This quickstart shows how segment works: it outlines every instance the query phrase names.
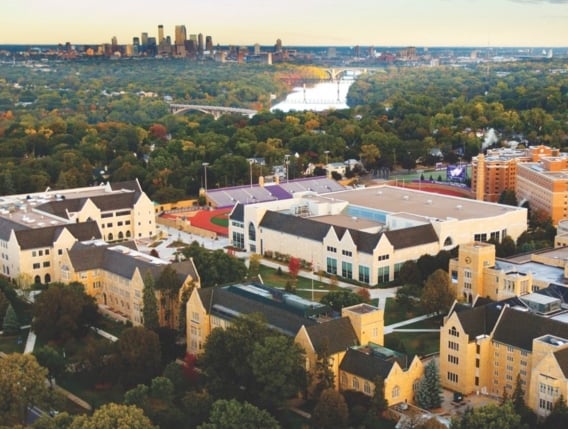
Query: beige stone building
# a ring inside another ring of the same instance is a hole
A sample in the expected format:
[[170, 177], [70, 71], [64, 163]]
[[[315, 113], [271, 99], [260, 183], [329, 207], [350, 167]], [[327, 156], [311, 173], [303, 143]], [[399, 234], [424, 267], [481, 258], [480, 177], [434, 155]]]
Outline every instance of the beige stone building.
[[59, 281], [58, 273], [63, 254], [77, 242], [92, 240], [101, 238], [108, 242], [147, 238], [156, 235], [156, 228], [153, 204], [141, 189], [138, 180], [120, 183], [89, 187], [22, 195], [0, 196], [0, 241], [2, 274], [11, 279], [21, 281], [25, 284]]
[[246, 314], [261, 313], [271, 328], [293, 338], [306, 351], [306, 368], [309, 372], [315, 369], [318, 358], [327, 354], [330, 367], [335, 377], [336, 388], [343, 390], [357, 390], [372, 397], [374, 391], [374, 382], [377, 375], [381, 375], [385, 381], [385, 395], [391, 405], [406, 401], [413, 404], [416, 382], [423, 376], [423, 364], [417, 356], [410, 358], [381, 346], [384, 338], [384, 316], [382, 310], [367, 304], [360, 304], [342, 309], [341, 317], [331, 317], [331, 308], [257, 283], [243, 283], [223, 287], [194, 289], [187, 304], [187, 349], [189, 353], [198, 354], [202, 352], [203, 345], [213, 329], [228, 327], [235, 318]]
[[[110, 245], [100, 242], [77, 243], [63, 255], [60, 267], [60, 279], [66, 283], [77, 281], [84, 285], [87, 293], [95, 298], [103, 311], [109, 313], [112, 317], [132, 322], [135, 326], [143, 324], [143, 290], [146, 276], [151, 276], [154, 282], [158, 306], [159, 325], [178, 330], [180, 323], [179, 316], [183, 293], [187, 289], [199, 286], [200, 280], [192, 260], [172, 263], [137, 251], [135, 244], [129, 241], [119, 245]], [[159, 289], [160, 276], [167, 269], [173, 270], [178, 282], [172, 287], [178, 292], [172, 295]]]
[[318, 195], [308, 192], [298, 192], [290, 199], [235, 206], [230, 216], [229, 235], [234, 246], [270, 257], [279, 254], [295, 256], [313, 264], [315, 270], [322, 270], [330, 274], [372, 285], [389, 282], [395, 279], [404, 262], [417, 259], [424, 254], [436, 254], [441, 250], [449, 250], [458, 245], [475, 241], [500, 240], [507, 235], [515, 240], [527, 228], [527, 213], [526, 209], [389, 186], [378, 186]]
[[551, 405], [567, 387], [568, 373], [563, 371], [566, 366], [566, 347], [568, 335], [567, 311], [562, 309], [558, 298], [546, 300], [547, 305], [543, 306], [542, 294], [530, 294], [521, 299], [516, 298], [500, 301], [477, 300], [473, 308], [455, 303], [446, 318], [440, 332], [440, 379], [443, 387], [464, 394], [479, 394], [501, 397], [505, 391], [510, 397], [515, 387], [517, 375], [525, 392], [525, 401], [539, 416], [544, 417], [551, 411]]

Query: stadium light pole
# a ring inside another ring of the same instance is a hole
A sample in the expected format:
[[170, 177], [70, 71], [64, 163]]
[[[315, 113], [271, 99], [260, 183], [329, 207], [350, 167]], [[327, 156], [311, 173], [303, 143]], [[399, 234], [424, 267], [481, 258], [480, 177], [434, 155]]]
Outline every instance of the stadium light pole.
[[250, 186], [252, 189], [253, 185], [252, 167], [252, 166], [255, 161], [253, 160], [255, 159], [249, 159], [250, 178]]
[[209, 163], [207, 162], [203, 162], [202, 165], [204, 168], [204, 182], [205, 194], [207, 194], [207, 168], [209, 165]]

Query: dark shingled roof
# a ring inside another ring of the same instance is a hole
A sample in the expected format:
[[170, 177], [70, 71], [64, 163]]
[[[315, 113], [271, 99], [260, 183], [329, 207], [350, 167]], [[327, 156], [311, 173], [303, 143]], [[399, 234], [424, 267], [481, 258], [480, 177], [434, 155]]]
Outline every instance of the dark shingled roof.
[[323, 346], [327, 340], [328, 351], [331, 355], [337, 353], [358, 344], [358, 339], [350, 321], [346, 316], [341, 318], [335, 319], [315, 325], [306, 327], [307, 332], [316, 352], [321, 352]]
[[386, 360], [371, 353], [368, 354], [364, 352], [350, 348], [342, 360], [339, 369], [342, 371], [349, 373], [367, 380], [373, 381], [379, 375], [386, 379], [394, 364], [395, 360], [393, 359]]
[[12, 231], [19, 231], [31, 229], [28, 226], [20, 224], [4, 218], [0, 218], [0, 238], [4, 241], [8, 241], [10, 237]]
[[525, 350], [532, 351], [532, 343], [533, 339], [546, 335], [552, 335], [568, 339], [568, 324], [552, 319], [536, 315], [530, 312], [519, 311], [511, 308], [505, 308], [493, 335], [493, 340]]
[[554, 352], [554, 356], [565, 377], [568, 378], [568, 348], [567, 348]]
[[93, 221], [89, 222], [52, 226], [41, 228], [20, 230], [15, 232], [19, 245], [22, 250], [32, 249], [42, 247], [51, 247], [64, 229], [66, 229], [79, 241], [84, 241], [102, 238], [97, 223]]
[[68, 213], [75, 213], [81, 210], [87, 200], [86, 198], [77, 198], [73, 199], [67, 199], [54, 201], [50, 201], [40, 205], [36, 208], [37, 210], [52, 214], [60, 218], [65, 219], [69, 219]]
[[457, 312], [458, 318], [463, 328], [468, 335], [471, 341], [480, 335], [487, 335], [491, 333], [499, 317], [501, 310], [498, 306], [487, 305], [486, 306], [478, 307], [463, 311]]
[[135, 192], [116, 192], [92, 197], [71, 198], [55, 201], [51, 201], [38, 206], [37, 210], [52, 214], [62, 218], [69, 219], [68, 213], [75, 213], [81, 210], [89, 199], [103, 212], [124, 209], [131, 209], [138, 199], [139, 193]]
[[200, 298], [208, 314], [216, 315], [225, 319], [233, 319], [241, 315], [259, 313], [263, 315], [269, 326], [286, 335], [294, 337], [303, 325], [308, 326], [316, 324], [314, 320], [302, 317], [278, 307], [242, 296], [232, 292], [228, 288], [222, 287], [215, 287], [213, 288], [200, 288], [198, 291]]
[[326, 224], [309, 219], [280, 213], [272, 211], [267, 211], [263, 217], [259, 225], [259, 227], [282, 232], [287, 234], [299, 236], [316, 241], [322, 241], [331, 226]]
[[230, 220], [240, 222], [244, 222], [244, 205], [240, 203], [237, 203], [233, 208], [229, 216]]
[[122, 189], [134, 191], [137, 193], [141, 193], [142, 191], [141, 187], [137, 179], [134, 180], [126, 181], [110, 183], [110, 186], [113, 191], [122, 190], [124, 190]]
[[[131, 279], [137, 268], [141, 273], [143, 277], [148, 270], [156, 280], [159, 277], [162, 271], [169, 264], [154, 264], [145, 259], [138, 258], [134, 255], [128, 253], [124, 253], [117, 249], [113, 249], [113, 245], [105, 245], [101, 246], [89, 245], [85, 245], [78, 243], [69, 250], [69, 256], [72, 264], [75, 270], [80, 272], [92, 269], [102, 269], [125, 278]], [[184, 261], [170, 264], [170, 265], [178, 274], [179, 285], [181, 285], [188, 275], [194, 279], [198, 278], [192, 261]], [[126, 243], [121, 243], [122, 246], [133, 248]]]
[[395, 250], [431, 243], [439, 241], [437, 235], [432, 225], [430, 224], [426, 224], [413, 227], [387, 231], [384, 233], [392, 244]]
[[370, 233], [338, 226], [334, 226], [308, 218], [299, 217], [272, 211], [267, 211], [264, 216], [259, 226], [265, 228], [321, 242], [331, 227], [333, 229], [340, 240], [346, 232], [349, 232], [358, 250], [363, 253], [372, 254], [383, 234], [387, 237], [395, 250], [430, 243], [437, 242], [438, 238], [432, 225], [430, 224], [381, 233]]

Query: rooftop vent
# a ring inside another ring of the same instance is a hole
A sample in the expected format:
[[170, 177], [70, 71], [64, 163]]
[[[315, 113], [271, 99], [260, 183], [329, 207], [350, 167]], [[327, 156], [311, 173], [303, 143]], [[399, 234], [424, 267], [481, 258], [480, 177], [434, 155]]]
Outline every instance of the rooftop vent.
[[405, 200], [409, 200], [409, 196], [408, 195], [404, 195], [403, 198]]
[[429, 198], [426, 202], [427, 205], [432, 205], [432, 200], [430, 199]]
[[460, 210], [464, 207], [460, 204], [459, 204], [456, 206], [457, 210]]

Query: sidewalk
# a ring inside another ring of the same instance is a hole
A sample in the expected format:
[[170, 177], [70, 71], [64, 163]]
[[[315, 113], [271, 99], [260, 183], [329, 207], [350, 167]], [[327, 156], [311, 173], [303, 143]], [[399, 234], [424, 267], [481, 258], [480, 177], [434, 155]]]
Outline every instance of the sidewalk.
[[[427, 314], [403, 321], [392, 324], [384, 327], [384, 335], [389, 334], [398, 329], [397, 328], [408, 325], [425, 320], [436, 316], [433, 314]], [[409, 332], [436, 332], [440, 329], [434, 330], [414, 329], [404, 330], [404, 331]]]

